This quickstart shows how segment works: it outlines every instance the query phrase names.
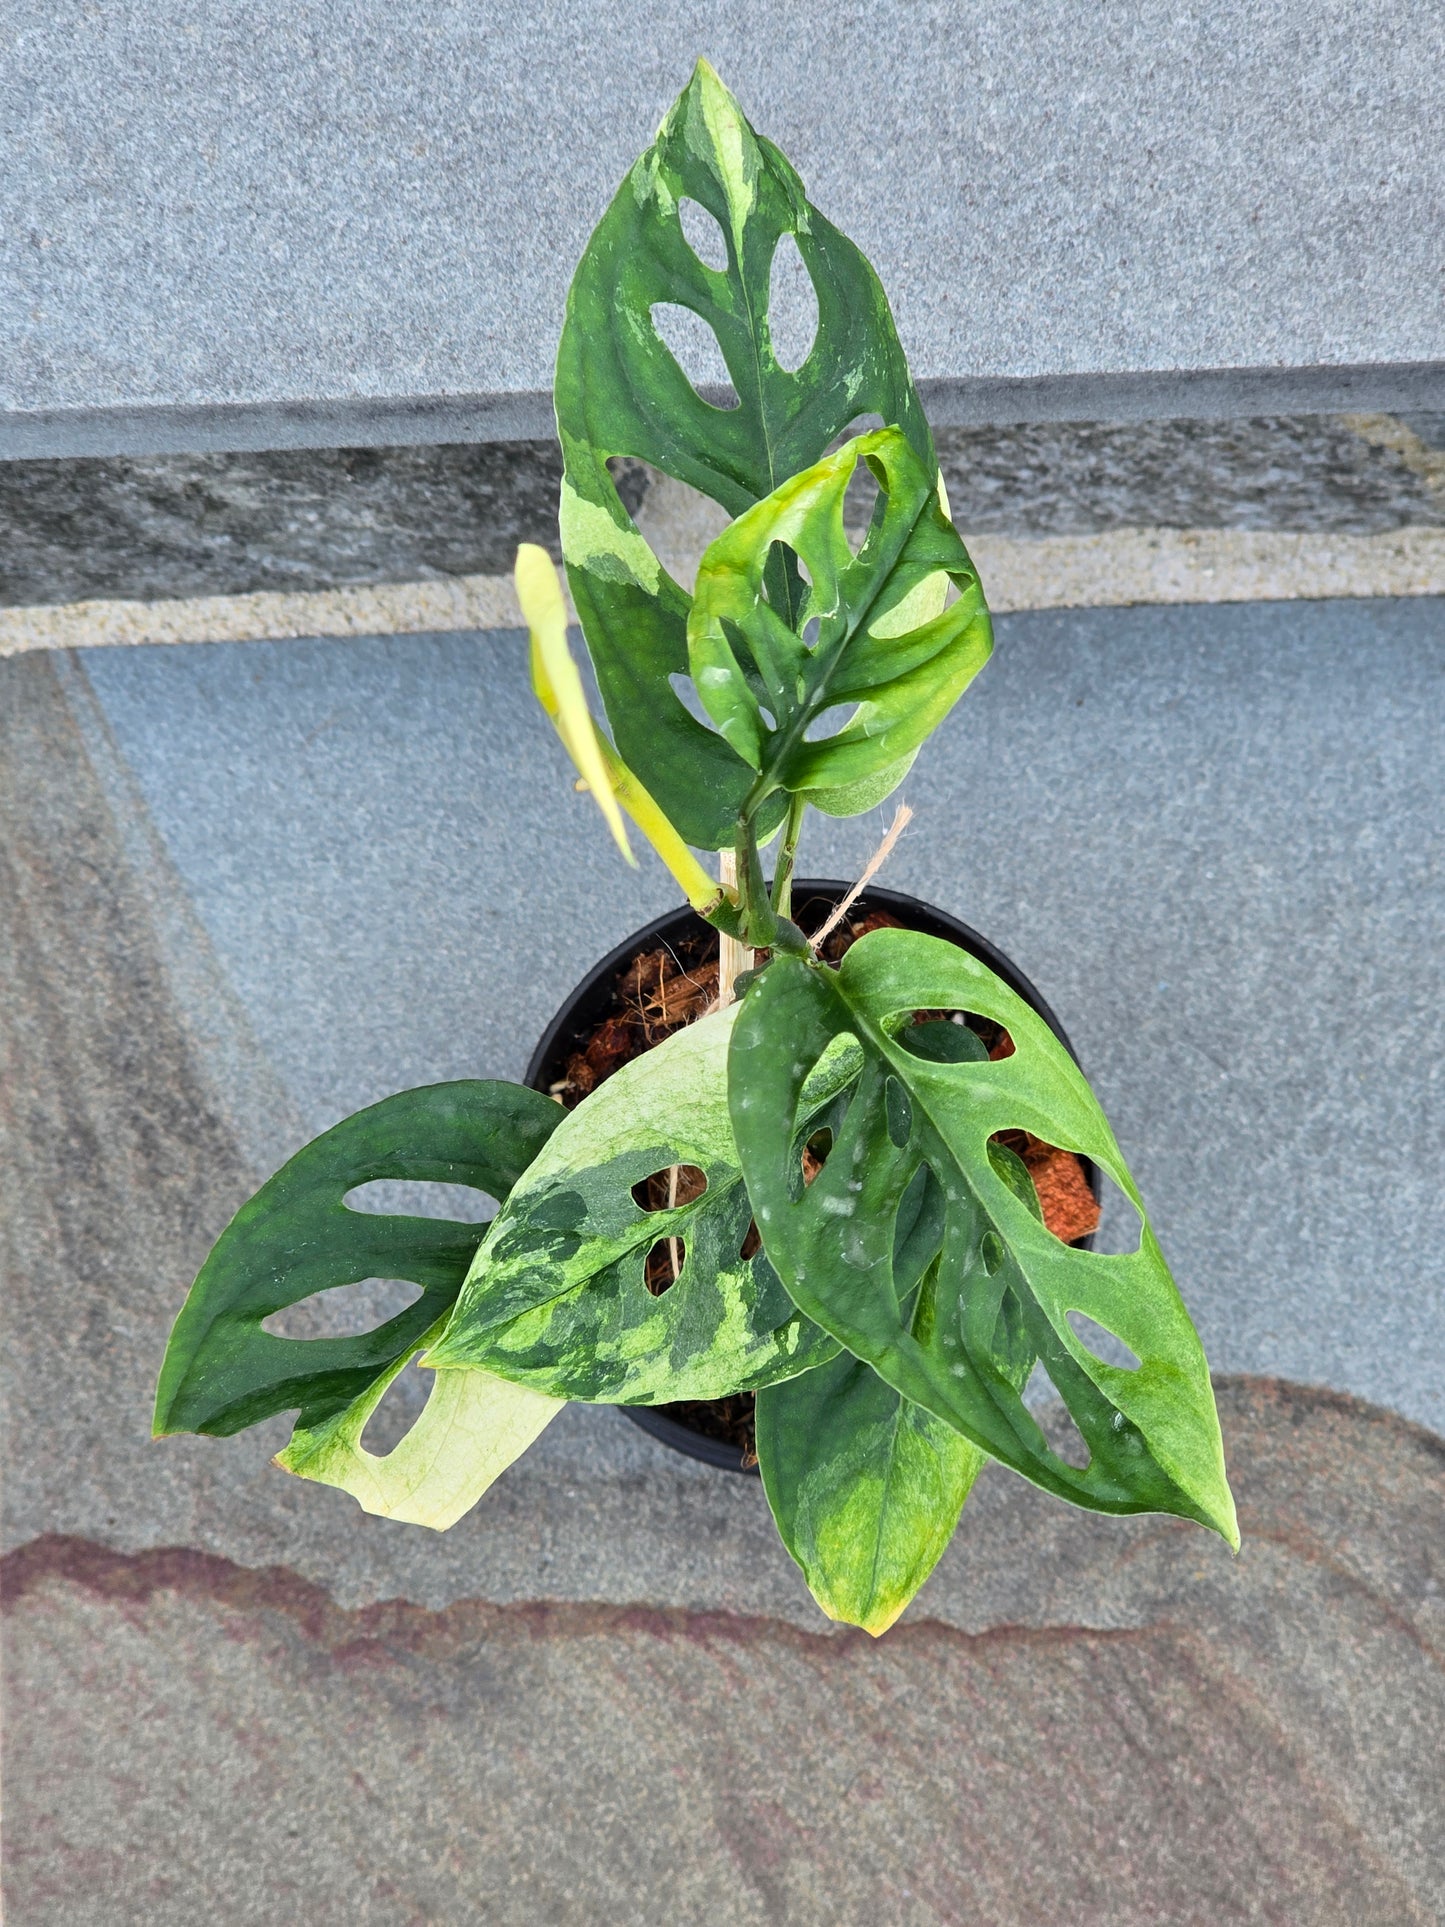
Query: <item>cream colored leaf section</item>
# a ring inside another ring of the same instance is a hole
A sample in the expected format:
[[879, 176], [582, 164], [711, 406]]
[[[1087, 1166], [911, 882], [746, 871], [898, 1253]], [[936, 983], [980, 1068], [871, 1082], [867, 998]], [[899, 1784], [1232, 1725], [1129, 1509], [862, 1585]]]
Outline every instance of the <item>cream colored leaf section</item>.
[[560, 499], [559, 529], [563, 550], [569, 560], [585, 568], [618, 572], [651, 594], [658, 593], [662, 572], [657, 554], [636, 526], [620, 526], [605, 507], [586, 498], [564, 481]]
[[456, 1524], [480, 1499], [492, 1483], [530, 1446], [565, 1403], [475, 1368], [439, 1369], [425, 1408], [408, 1433], [391, 1452], [381, 1457], [366, 1451], [360, 1442], [367, 1423], [403, 1366], [442, 1332], [444, 1318], [403, 1358], [378, 1377], [368, 1391], [332, 1419], [308, 1431], [298, 1429], [275, 1463], [298, 1476], [349, 1492], [367, 1513], [443, 1531]]
[[518, 599], [530, 632], [532, 685], [538, 700], [551, 720], [580, 775], [595, 798], [624, 857], [635, 865], [626, 830], [579, 674], [567, 643], [566, 608], [557, 572], [545, 550], [531, 543], [518, 548], [515, 576]]
[[556, 572], [547, 553], [534, 545], [519, 546], [516, 576], [518, 595], [532, 634], [532, 686], [583, 778], [600, 805], [626, 858], [635, 865], [620, 812], [624, 808], [682, 887], [694, 908], [708, 912], [717, 906], [723, 894], [710, 874], [703, 868], [643, 784], [630, 771], [592, 721], [578, 672], [566, 644], [566, 613]]

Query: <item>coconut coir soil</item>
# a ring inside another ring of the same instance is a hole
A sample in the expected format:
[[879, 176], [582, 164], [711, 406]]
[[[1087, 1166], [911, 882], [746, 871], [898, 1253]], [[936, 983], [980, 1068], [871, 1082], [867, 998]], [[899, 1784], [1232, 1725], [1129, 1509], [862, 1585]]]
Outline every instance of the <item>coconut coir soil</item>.
[[[685, 939], [644, 952], [617, 975], [610, 1009], [585, 1043], [572, 1054], [551, 1093], [571, 1109], [623, 1066], [712, 1009], [718, 994], [717, 934], [701, 925]], [[1083, 1237], [1098, 1227], [1099, 1209], [1077, 1157], [1020, 1131], [1000, 1134], [1002, 1141], [1022, 1158], [1035, 1184], [1045, 1225], [1066, 1243]], [[745, 1391], [716, 1401], [677, 1403], [660, 1408], [688, 1429], [741, 1446], [745, 1464], [754, 1463], [754, 1394]], [[657, 1173], [638, 1188], [638, 1202], [651, 1210], [687, 1202], [705, 1188], [702, 1173], [683, 1165], [672, 1172]], [[826, 939], [821, 952], [826, 962], [837, 963], [853, 942], [874, 929], [900, 926], [898, 919], [880, 910], [865, 910], [843, 921]], [[657, 1296], [673, 1284], [682, 1260], [681, 1240], [660, 1241], [646, 1260], [645, 1282]], [[1012, 1054], [1014, 1046], [1005, 1029], [971, 1013], [966, 1019], [996, 1060]], [[820, 1170], [825, 1148], [810, 1145], [804, 1152], [805, 1182]], [[751, 1228], [742, 1255], [757, 1250], [757, 1232]], [[947, 1016], [947, 1012], [919, 1011], [917, 1021]]]

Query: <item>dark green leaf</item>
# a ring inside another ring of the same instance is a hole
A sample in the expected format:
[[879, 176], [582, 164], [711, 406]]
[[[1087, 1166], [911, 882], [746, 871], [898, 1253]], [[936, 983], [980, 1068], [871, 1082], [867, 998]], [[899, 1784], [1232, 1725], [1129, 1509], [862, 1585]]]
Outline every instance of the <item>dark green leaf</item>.
[[[758, 773], [755, 800], [780, 789], [811, 794], [837, 792], [888, 776], [894, 782], [990, 655], [992, 631], [977, 576], [940, 502], [937, 479], [898, 430], [887, 428], [858, 438], [789, 481], [730, 525], [703, 555], [688, 627], [690, 665], [702, 702], [735, 751]], [[873, 470], [881, 489], [870, 530], [856, 557], [843, 528], [844, 497], [860, 459]], [[801, 560], [810, 583], [799, 611], [779, 609], [769, 589], [769, 564], [780, 544]], [[945, 607], [950, 583], [960, 594]]]
[[988, 1060], [989, 1052], [981, 1037], [966, 1025], [947, 1019], [934, 1019], [911, 1025], [900, 1034], [899, 1041], [911, 1054], [937, 1062], [979, 1062]]
[[[933, 473], [933, 447], [881, 286], [862, 254], [809, 203], [797, 174], [777, 149], [757, 136], [711, 68], [704, 61], [619, 190], [588, 245], [570, 289], [556, 372], [555, 397], [565, 468], [560, 527], [569, 580], [618, 748], [689, 842], [712, 849], [728, 843], [754, 774], [725, 741], [689, 714], [668, 679], [687, 672], [688, 591], [666, 575], [623, 505], [606, 466], [611, 457], [640, 458], [711, 497], [735, 517], [814, 462], [854, 420], [872, 413], [901, 428], [922, 466]], [[775, 354], [768, 319], [774, 251], [792, 234], [816, 292], [820, 321], [812, 350], [796, 372], [784, 369]], [[699, 395], [658, 332], [652, 309], [665, 303], [686, 308], [713, 330], [736, 392], [736, 406], [718, 406]], [[686, 240], [679, 207], [689, 198], [716, 220], [728, 263], [723, 270], [705, 265]]]
[[[299, 1408], [302, 1429], [318, 1427], [373, 1390], [379, 1377], [411, 1356], [456, 1299], [481, 1235], [477, 1225], [357, 1211], [342, 1203], [348, 1191], [370, 1181], [402, 1179], [459, 1183], [503, 1200], [563, 1118], [560, 1107], [535, 1092], [505, 1083], [468, 1080], [402, 1092], [346, 1119], [298, 1152], [236, 1215], [206, 1260], [171, 1331], [157, 1393], [154, 1431], [230, 1434], [277, 1413]], [[265, 1318], [316, 1293], [373, 1278], [408, 1280], [424, 1288], [421, 1299], [368, 1335], [290, 1340], [261, 1330]]]
[[[449, 1326], [426, 1360], [440, 1366], [474, 1365], [547, 1394], [586, 1401], [640, 1404], [711, 1398], [789, 1377], [836, 1352], [836, 1344], [798, 1312], [763, 1255], [740, 1256], [751, 1220], [727, 1111], [727, 1049], [738, 1005], [699, 1020], [618, 1071], [570, 1113], [516, 1188], [479, 1251]], [[634, 1199], [634, 1186], [675, 1165], [702, 1171], [707, 1189], [691, 1201], [648, 1212]], [[647, 1255], [655, 1243], [679, 1239], [685, 1254], [680, 1276], [659, 1296], [644, 1282]]]
[[[1106, 1512], [1165, 1511], [1211, 1524], [1233, 1545], [1238, 1536], [1206, 1361], [1110, 1129], [1081, 1074], [1046, 1025], [981, 963], [938, 938], [885, 929], [855, 943], [836, 972], [793, 958], [776, 958], [747, 996], [730, 1054], [730, 1103], [746, 1182], [767, 1251], [797, 1305], [906, 1397], [938, 1415], [979, 1447], [1061, 1497]], [[1060, 1244], [996, 1168], [989, 1140], [1018, 1128], [1096, 1161], [1141, 1212], [1142, 1243], [1131, 1256], [1085, 1252]], [[844, 1035], [861, 1045], [862, 1066], [823, 1170], [805, 1191], [796, 1186], [791, 1149], [801, 1094], [812, 1065]], [[925, 1164], [943, 1193], [945, 1217], [931, 1330], [921, 1336], [899, 1294], [892, 1253], [899, 1207]], [[1000, 1062], [936, 1063], [903, 1048], [897, 1034], [917, 1009], [968, 1009], [1007, 1027], [1015, 1053]], [[1018, 1389], [1034, 1355], [1042, 1361], [1090, 1451], [1082, 1471], [1051, 1450]], [[1116, 1335], [1141, 1361], [1136, 1369], [1104, 1363], [1083, 1344], [1068, 1320], [1073, 1310]], [[901, 1083], [911, 1105], [911, 1135], [901, 1147], [888, 1135], [889, 1080]]]

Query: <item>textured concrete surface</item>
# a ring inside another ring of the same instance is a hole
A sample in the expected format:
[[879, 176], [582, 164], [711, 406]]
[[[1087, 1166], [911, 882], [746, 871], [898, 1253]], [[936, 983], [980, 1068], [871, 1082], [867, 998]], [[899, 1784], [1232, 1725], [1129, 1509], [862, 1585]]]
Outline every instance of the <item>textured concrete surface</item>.
[[[217, 1228], [279, 1156], [340, 1113], [412, 1080], [519, 1071], [535, 1034], [582, 967], [670, 897], [665, 879], [618, 866], [529, 705], [516, 636], [36, 655], [0, 663], [0, 1315], [3, 1319], [5, 1910], [17, 1925], [313, 1921], [908, 1923], [1427, 1925], [1445, 1913], [1445, 1449], [1441, 1443], [1438, 1001], [1440, 604], [1009, 617], [980, 692], [935, 742], [907, 790], [920, 815], [889, 876], [988, 929], [1033, 974], [1068, 1022], [1135, 1167], [1219, 1369], [1222, 1420], [1245, 1539], [1241, 1558], [1178, 1521], [1090, 1519], [990, 1470], [920, 1601], [881, 1644], [826, 1632], [778, 1542], [756, 1484], [677, 1459], [611, 1411], [571, 1408], [451, 1535], [394, 1526], [268, 1466], [285, 1424], [229, 1441], [148, 1440], [149, 1393], [168, 1321]], [[807, 868], [855, 871], [878, 832], [872, 818], [816, 835]], [[521, 889], [533, 918], [524, 944], [498, 942], [500, 911]]]
[[[556, 441], [386, 449], [371, 448], [123, 459], [0, 463], [0, 604], [59, 602], [94, 596], [149, 598], [427, 580], [511, 570], [519, 540], [541, 541], [555, 552], [561, 457]], [[1413, 512], [1409, 471], [1387, 457], [1363, 484], [1368, 496], [1399, 499], [1401, 522], [1425, 522], [1429, 514]], [[646, 473], [640, 464], [619, 464], [620, 492], [635, 509], [646, 490]]]
[[[0, 463], [0, 607], [64, 603], [95, 597], [153, 599], [414, 581], [507, 571], [519, 540], [541, 541], [555, 552], [560, 456], [554, 441], [529, 443]], [[966, 532], [1053, 536], [1139, 528], [1247, 529], [1359, 534], [1445, 525], [1445, 418], [1270, 418], [1223, 422], [1069, 423], [939, 431], [939, 451], [955, 519]], [[648, 472], [638, 463], [628, 471], [624, 493], [635, 514], [647, 491]]]
[[810, 1927], [1013, 1927], [1068, 1920], [1087, 1926], [1429, 1927], [1445, 1908], [1445, 1690], [1440, 1552], [1445, 1540], [1445, 1454], [1439, 1441], [1352, 1402], [1254, 1382], [1224, 1387], [1223, 1411], [1246, 1536], [1240, 1560], [1175, 1521], [1092, 1522], [1060, 1545], [1057, 1508], [1018, 1482], [986, 1484], [960, 1535], [979, 1581], [966, 1630], [923, 1615], [873, 1644], [748, 1613], [464, 1601], [436, 1614], [396, 1600], [353, 1613], [294, 1576], [176, 1550], [127, 1558], [79, 1540], [41, 1539], [4, 1562], [9, 1918], [20, 1927], [305, 1921], [581, 1923], [714, 1920]]
[[154, 598], [396, 581], [506, 570], [519, 542], [556, 527], [561, 451], [551, 442], [393, 449], [353, 449], [0, 464], [0, 598], [11, 604], [77, 600], [91, 596]]
[[[249, 1187], [306, 1136], [392, 1089], [456, 1075], [519, 1075], [535, 1036], [587, 964], [672, 898], [666, 877], [618, 864], [533, 712], [515, 637], [104, 652], [2, 663], [6, 814], [8, 1165], [24, 1208], [9, 1213], [7, 1544], [49, 1531], [99, 1537], [124, 1550], [187, 1543], [246, 1564], [285, 1563], [352, 1604], [397, 1593], [435, 1605], [459, 1596], [605, 1598], [802, 1616], [809, 1604], [749, 1501], [661, 1452], [612, 1412], [569, 1410], [460, 1531], [441, 1539], [360, 1519], [351, 1501], [270, 1472], [271, 1431], [226, 1443], [147, 1440], [150, 1388], [167, 1325], [210, 1240]], [[993, 665], [907, 785], [919, 821], [890, 864], [890, 880], [971, 919], [1029, 970], [1068, 1024], [1137, 1174], [1216, 1367], [1334, 1386], [1441, 1430], [1441, 1109], [1438, 1065], [1440, 604], [1009, 618]], [[813, 834], [807, 868], [856, 875], [878, 832], [866, 818]], [[526, 941], [500, 941], [508, 904], [529, 905]]]
[[[1036, 976], [1083, 1049], [1222, 1370], [1265, 1370], [1361, 1393], [1440, 1427], [1441, 1200], [1435, 1181], [1445, 1128], [1433, 1042], [1445, 905], [1440, 883], [1442, 604], [1064, 613], [1005, 619], [991, 667], [921, 760], [905, 790], [920, 819], [890, 865], [890, 878], [981, 926]], [[494, 637], [93, 653], [84, 670], [225, 976], [311, 1129], [398, 1085], [478, 1070], [517, 1074], [540, 1027], [585, 965], [673, 895], [657, 865], [632, 874], [616, 864], [533, 715], [517, 640]], [[856, 874], [881, 831], [871, 818], [810, 826], [805, 862], [820, 874]], [[525, 946], [500, 945], [493, 934], [517, 891], [533, 908]]]
[[1445, 522], [1445, 417], [1418, 416], [1405, 423], [1379, 417], [1275, 417], [1217, 422], [1182, 421], [1021, 424], [1008, 428], [943, 429], [938, 450], [954, 517], [967, 532], [1079, 535], [1124, 528], [1211, 528], [1337, 532], [1372, 532]]
[[[8, 161], [0, 194], [0, 319], [9, 347], [0, 395], [12, 454], [214, 446], [226, 408], [252, 409], [237, 432], [344, 442], [346, 415], [396, 441], [540, 433], [566, 279], [589, 228], [700, 54], [709, 54], [762, 129], [794, 157], [817, 200], [877, 261], [919, 375], [966, 409], [970, 385], [1039, 381], [1029, 406], [1068, 412], [1069, 385], [1159, 371], [1147, 412], [1166, 415], [1190, 371], [1263, 370], [1279, 399], [1292, 372], [1445, 363], [1438, 248], [1443, 167], [1439, 4], [1409, 10], [1335, 0], [1307, 9], [1242, 0], [1187, 14], [1161, 0], [1113, 14], [1041, 1], [770, 16], [732, 6], [700, 20], [677, 0], [597, 14], [572, 0], [539, 13], [431, 2], [402, 12], [377, 0], [316, 0], [249, 10], [9, 0], [3, 92]], [[1333, 377], [1314, 407], [1405, 405], [1372, 391]]]

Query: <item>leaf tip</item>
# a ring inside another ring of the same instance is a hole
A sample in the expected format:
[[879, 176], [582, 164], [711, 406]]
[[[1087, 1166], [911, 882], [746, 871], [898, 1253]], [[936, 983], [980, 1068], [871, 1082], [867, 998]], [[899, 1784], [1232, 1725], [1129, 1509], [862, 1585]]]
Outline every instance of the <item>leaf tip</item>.
[[1218, 1528], [1233, 1555], [1238, 1556], [1241, 1550], [1242, 1538], [1238, 1522], [1236, 1510], [1231, 1496], [1229, 1504], [1227, 1523]]
[[705, 56], [699, 55], [696, 59], [688, 90], [696, 89], [699, 93], [726, 104], [733, 112], [741, 116], [741, 111], [735, 98], [712, 64]]
[[170, 1423], [176, 1400], [176, 1390], [171, 1369], [172, 1357], [168, 1347], [154, 1401], [151, 1428], [151, 1435], [153, 1439], [176, 1435], [183, 1428], [175, 1426]]
[[1218, 1486], [1202, 1503], [1198, 1516], [1201, 1522], [1223, 1539], [1233, 1555], [1238, 1555], [1241, 1547], [1241, 1535], [1234, 1498], [1226, 1479], [1221, 1476]]
[[870, 1611], [868, 1615], [858, 1622], [862, 1630], [875, 1639], [881, 1638], [897, 1621], [903, 1611], [904, 1601], [884, 1610]]

